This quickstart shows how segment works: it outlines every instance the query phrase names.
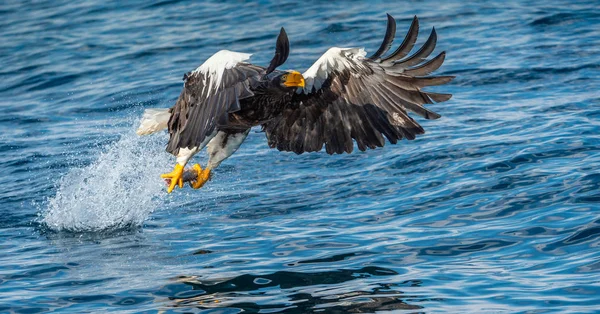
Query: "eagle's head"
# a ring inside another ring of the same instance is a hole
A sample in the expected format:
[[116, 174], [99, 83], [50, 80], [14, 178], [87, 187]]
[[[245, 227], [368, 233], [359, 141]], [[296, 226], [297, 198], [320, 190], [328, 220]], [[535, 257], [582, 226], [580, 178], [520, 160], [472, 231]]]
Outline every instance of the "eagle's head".
[[298, 88], [304, 88], [305, 84], [305, 82], [304, 78], [301, 73], [300, 73], [296, 71], [288, 71], [283, 73], [275, 78], [278, 82], [281, 87], [285, 89], [291, 89], [295, 90]]

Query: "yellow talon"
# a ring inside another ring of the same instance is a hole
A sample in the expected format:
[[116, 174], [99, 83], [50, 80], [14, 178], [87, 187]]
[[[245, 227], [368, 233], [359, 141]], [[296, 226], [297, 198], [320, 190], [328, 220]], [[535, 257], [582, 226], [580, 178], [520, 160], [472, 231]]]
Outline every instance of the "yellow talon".
[[174, 166], [174, 170], [170, 173], [162, 174], [161, 177], [162, 178], [170, 180], [168, 190], [167, 188], [167, 193], [171, 193], [177, 184], [181, 189], [183, 186], [183, 178], [184, 166], [183, 166], [178, 163]]
[[197, 172], [197, 178], [194, 182], [190, 182], [190, 186], [195, 189], [198, 189], [202, 187], [210, 178], [211, 170], [207, 168], [203, 170], [200, 166], [199, 164], [195, 164], [192, 168]]

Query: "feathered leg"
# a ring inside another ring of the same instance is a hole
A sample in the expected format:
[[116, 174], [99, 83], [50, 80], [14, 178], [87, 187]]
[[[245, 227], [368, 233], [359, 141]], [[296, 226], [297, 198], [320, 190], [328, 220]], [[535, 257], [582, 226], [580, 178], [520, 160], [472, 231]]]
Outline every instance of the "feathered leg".
[[171, 193], [176, 186], [183, 187], [183, 175], [185, 166], [190, 159], [198, 152], [208, 144], [215, 136], [217, 133], [215, 130], [211, 135], [207, 136], [203, 142], [198, 147], [186, 148], [180, 148], [177, 157], [177, 162], [172, 172], [161, 175], [161, 178], [166, 179], [168, 184], [167, 193]]
[[220, 163], [232, 155], [241, 145], [249, 133], [250, 129], [243, 130], [233, 129], [224, 129], [219, 131], [215, 137], [208, 143], [207, 148], [209, 159], [206, 167], [204, 170], [197, 164], [192, 167], [196, 170], [198, 174], [197, 180], [190, 183], [191, 188], [197, 189], [201, 187], [210, 179], [211, 171], [220, 165]]

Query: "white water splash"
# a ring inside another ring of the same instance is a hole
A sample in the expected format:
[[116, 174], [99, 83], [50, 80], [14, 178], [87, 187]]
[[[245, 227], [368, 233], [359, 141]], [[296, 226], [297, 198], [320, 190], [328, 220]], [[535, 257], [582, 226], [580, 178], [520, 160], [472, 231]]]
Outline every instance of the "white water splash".
[[111, 230], [134, 226], [140, 226], [149, 215], [162, 203], [160, 199], [165, 193], [164, 183], [159, 176], [172, 161], [172, 156], [163, 151], [166, 140], [164, 134], [158, 134], [147, 137], [140, 137], [131, 131], [116, 142], [108, 146], [95, 162], [83, 168], [72, 169], [58, 182], [56, 195], [48, 200], [47, 207], [42, 213], [42, 223], [49, 228], [58, 231], [70, 231], [79, 232]]

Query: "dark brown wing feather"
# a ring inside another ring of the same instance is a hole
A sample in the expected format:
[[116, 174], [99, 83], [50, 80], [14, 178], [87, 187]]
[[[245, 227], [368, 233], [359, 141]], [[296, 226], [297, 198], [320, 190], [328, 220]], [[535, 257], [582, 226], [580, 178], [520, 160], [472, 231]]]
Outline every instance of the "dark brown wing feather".
[[[295, 95], [291, 103], [284, 111], [281, 116], [263, 125], [270, 147], [298, 153], [318, 151], [325, 147], [328, 154], [352, 152], [355, 140], [360, 151], [364, 151], [368, 148], [382, 147], [385, 143], [384, 137], [394, 144], [402, 138], [412, 140], [419, 134], [424, 134], [424, 129], [406, 113], [412, 112], [427, 119], [438, 119], [440, 115], [427, 109], [422, 105], [449, 100], [451, 95], [426, 92], [421, 90], [422, 87], [445, 84], [451, 80], [453, 76], [425, 76], [440, 67], [445, 57], [444, 52], [429, 61], [425, 61], [435, 47], [437, 36], [434, 31], [421, 49], [411, 56], [401, 59], [408, 55], [417, 37], [418, 21], [415, 17], [406, 38], [398, 49], [389, 56], [381, 59], [381, 53], [388, 50], [395, 28], [395, 21], [389, 16], [386, 36], [379, 50], [371, 58], [355, 57], [358, 49], [329, 51], [322, 57], [329, 61], [322, 72], [311, 72], [312, 77], [304, 77], [311, 83], [306, 92]], [[327, 59], [328, 54], [341, 51], [339, 57]]]
[[289, 47], [289, 41], [286, 33], [284, 28], [282, 27], [278, 36], [276, 44], [276, 51], [274, 56], [271, 61], [269, 66], [266, 71], [267, 74], [272, 72], [286, 61], [288, 57], [290, 48]]
[[253, 96], [251, 89], [265, 73], [265, 68], [247, 63], [240, 63], [232, 68], [225, 70], [218, 86], [213, 82], [211, 86], [211, 80], [216, 80], [215, 76], [198, 71], [193, 72], [186, 76], [184, 88], [172, 110], [172, 114], [168, 124], [170, 139], [166, 150], [175, 155], [179, 152], [179, 148], [190, 148], [199, 146], [215, 129], [218, 124], [227, 124], [227, 114], [240, 109], [239, 100]]

